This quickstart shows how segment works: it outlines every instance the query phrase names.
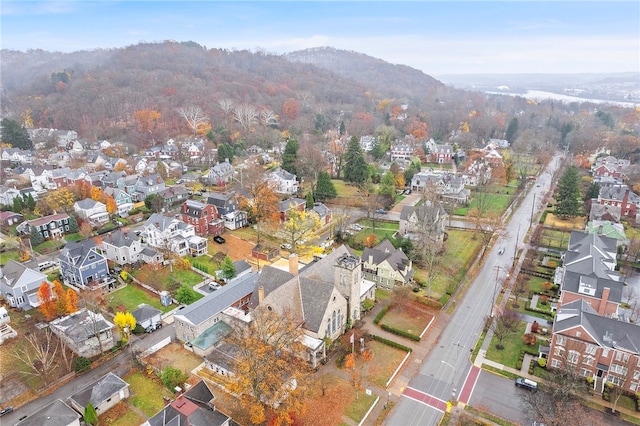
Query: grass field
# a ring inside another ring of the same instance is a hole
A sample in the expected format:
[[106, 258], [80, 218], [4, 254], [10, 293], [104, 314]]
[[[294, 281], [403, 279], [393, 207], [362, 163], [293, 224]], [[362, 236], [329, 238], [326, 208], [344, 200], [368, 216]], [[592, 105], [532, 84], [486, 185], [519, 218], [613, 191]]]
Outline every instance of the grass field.
[[375, 394], [370, 395], [366, 395], [364, 391], [360, 391], [359, 399], [355, 399], [349, 404], [345, 407], [344, 414], [356, 422], [360, 422], [371, 406], [374, 402], [376, 398]]
[[132, 312], [134, 310], [141, 304], [146, 304], [161, 310], [164, 314], [176, 306], [171, 306], [165, 307], [161, 305], [159, 296], [151, 293], [134, 284], [130, 284], [110, 293], [106, 298], [107, 304], [113, 308], [114, 312], [117, 311], [117, 307], [122, 305], [126, 307], [128, 312]]
[[503, 341], [504, 349], [499, 350], [495, 347], [498, 342], [494, 335], [488, 350], [486, 354], [486, 358], [509, 367], [515, 368], [519, 354], [522, 349], [528, 348], [533, 350], [537, 350], [540, 344], [538, 341], [535, 346], [528, 346], [523, 342], [522, 337], [526, 329], [526, 322], [521, 322], [515, 332], [508, 336]]
[[4, 252], [5, 253], [0, 253], [0, 265], [6, 265], [9, 260], [15, 260], [17, 261], [19, 257], [19, 253], [18, 250], [12, 249]]
[[544, 227], [541, 232], [539, 244], [548, 247], [563, 250], [567, 250], [571, 231], [569, 230], [566, 231], [556, 230]]
[[124, 377], [125, 381], [130, 384], [130, 388], [132, 395], [130, 402], [132, 405], [140, 410], [149, 417], [151, 417], [164, 407], [164, 402], [163, 397], [172, 397], [171, 393], [167, 390], [165, 386], [152, 376], [149, 376], [141, 372], [137, 371]]
[[146, 420], [134, 411], [131, 408], [126, 402], [121, 402], [101, 415], [100, 418], [101, 424], [107, 424], [113, 426], [125, 426], [142, 424]]
[[355, 236], [356, 241], [361, 241], [368, 237], [374, 232], [376, 236], [376, 245], [383, 241], [385, 239], [392, 239], [394, 234], [398, 231], [399, 227], [399, 223], [392, 223], [376, 221], [374, 222], [370, 220], [366, 220], [359, 223], [365, 228], [362, 231], [358, 232]]
[[563, 219], [556, 216], [552, 213], [547, 213], [544, 224], [546, 226], [565, 229], [570, 230], [584, 230], [586, 223], [586, 217], [578, 217], [570, 219]]
[[422, 305], [420, 305], [416, 302], [407, 301], [403, 306], [395, 305], [387, 313], [383, 318], [382, 323], [400, 330], [416, 335], [420, 335], [424, 329], [429, 323], [433, 317], [432, 313]]
[[384, 388], [386, 384], [400, 364], [406, 355], [406, 352], [392, 347], [376, 341], [369, 341], [367, 344], [368, 348], [372, 350], [374, 355], [373, 356], [372, 364], [369, 369], [369, 374], [367, 374], [367, 380], [375, 384]]

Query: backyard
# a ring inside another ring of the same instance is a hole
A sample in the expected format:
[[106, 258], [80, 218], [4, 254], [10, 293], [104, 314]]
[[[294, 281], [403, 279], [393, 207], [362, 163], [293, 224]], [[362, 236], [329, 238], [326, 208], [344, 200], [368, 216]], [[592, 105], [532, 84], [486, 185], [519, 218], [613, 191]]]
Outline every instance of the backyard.
[[174, 291], [182, 285], [192, 287], [200, 283], [204, 280], [203, 276], [191, 270], [182, 270], [174, 267], [172, 271], [169, 266], [160, 266], [144, 265], [143, 267], [131, 272], [134, 277], [140, 281], [160, 291]]
[[161, 310], [164, 313], [168, 312], [176, 306], [164, 306], [161, 305], [159, 296], [144, 289], [134, 284], [129, 284], [111, 292], [105, 299], [109, 307], [115, 312], [117, 312], [119, 306], [124, 306], [128, 312], [133, 312], [140, 304], [146, 304]]
[[185, 349], [182, 345], [175, 343], [171, 343], [143, 360], [157, 369], [161, 370], [168, 366], [172, 366], [178, 369], [187, 375], [195, 368], [203, 362], [203, 358]]
[[471, 195], [471, 202], [466, 206], [453, 210], [454, 215], [466, 216], [470, 210], [477, 208], [479, 203], [479, 199], [483, 197], [482, 202], [486, 207], [487, 212], [500, 214], [504, 213], [511, 202], [518, 188], [513, 186], [490, 185], [484, 188], [484, 192], [480, 194], [473, 192]]
[[135, 371], [124, 377], [125, 381], [130, 384], [130, 389], [132, 396], [129, 401], [133, 406], [142, 411], [146, 416], [151, 417], [163, 408], [165, 404], [163, 397], [172, 398], [173, 394], [169, 392], [163, 384], [157, 379], [153, 373], [149, 374], [139, 371]]
[[515, 368], [521, 350], [527, 349], [533, 351], [537, 351], [540, 345], [539, 341], [533, 346], [529, 346], [525, 344], [522, 338], [526, 329], [526, 322], [520, 322], [515, 332], [512, 333], [503, 339], [502, 345], [505, 347], [501, 350], [496, 349], [496, 345], [498, 344], [498, 339], [493, 338], [486, 354], [486, 358], [493, 361], [512, 368]]

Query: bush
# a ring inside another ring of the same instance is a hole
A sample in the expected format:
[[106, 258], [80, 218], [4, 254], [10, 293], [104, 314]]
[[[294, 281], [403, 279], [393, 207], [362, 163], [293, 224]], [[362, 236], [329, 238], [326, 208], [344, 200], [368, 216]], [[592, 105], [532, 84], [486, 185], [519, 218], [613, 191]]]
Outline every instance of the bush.
[[387, 325], [385, 324], [380, 324], [380, 327], [384, 330], [391, 333], [419, 342], [421, 340], [420, 336], [415, 335], [411, 333], [403, 331]]
[[92, 361], [84, 357], [76, 357], [73, 361], [73, 370], [77, 373], [81, 373], [85, 372], [89, 370], [91, 366]]
[[362, 309], [366, 312], [370, 311], [375, 305], [375, 302], [371, 299], [367, 298], [366, 300], [362, 302]]
[[141, 324], [136, 324], [136, 325], [132, 332], [133, 334], [137, 335], [145, 333], [145, 328], [140, 325]]
[[538, 365], [543, 368], [547, 368], [546, 367], [547, 360], [544, 358], [539, 358], [538, 361]]
[[415, 293], [418, 293], [420, 291], [420, 287], [414, 287], [412, 291]]
[[174, 392], [176, 386], [182, 387], [188, 376], [176, 368], [170, 366], [163, 369], [160, 375], [160, 378], [162, 382], [170, 391]]
[[373, 323], [377, 325], [388, 311], [390, 309], [391, 305], [390, 304], [386, 306], [375, 316]]
[[394, 341], [389, 340], [376, 335], [369, 334], [368, 337], [371, 339], [387, 345], [388, 346], [402, 350], [408, 352], [412, 352], [412, 349], [406, 346], [401, 344]]

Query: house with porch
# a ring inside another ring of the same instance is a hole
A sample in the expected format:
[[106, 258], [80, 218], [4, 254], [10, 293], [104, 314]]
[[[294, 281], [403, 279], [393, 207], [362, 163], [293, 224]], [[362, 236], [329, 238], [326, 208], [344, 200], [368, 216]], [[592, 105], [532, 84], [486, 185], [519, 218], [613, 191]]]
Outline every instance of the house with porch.
[[413, 279], [414, 271], [412, 267], [412, 262], [402, 250], [394, 248], [390, 241], [386, 239], [373, 248], [365, 248], [361, 256], [363, 273], [364, 278], [375, 282], [378, 287], [388, 288], [392, 288], [397, 285], [402, 286], [406, 285]]
[[[188, 239], [196, 236], [193, 224], [188, 224], [173, 216], [166, 216], [159, 213], [153, 213], [145, 223], [142, 234], [148, 246], [164, 250], [168, 250], [173, 252], [180, 256], [184, 256], [190, 253], [190, 249]], [[198, 241], [198, 245], [202, 244]]]
[[86, 199], [75, 202], [73, 208], [77, 216], [82, 220], [88, 223], [93, 227], [100, 227], [106, 224], [109, 220], [109, 214], [107, 211], [105, 204], [87, 197]]
[[133, 200], [130, 194], [128, 194], [123, 188], [106, 187], [104, 190], [105, 194], [112, 196], [116, 204], [116, 214], [122, 217], [126, 217], [130, 211], [134, 208]]
[[120, 402], [130, 397], [129, 384], [113, 373], [109, 372], [102, 378], [69, 397], [69, 404], [79, 413], [84, 414], [85, 409], [90, 402], [99, 416]]
[[193, 225], [197, 235], [204, 236], [212, 236], [221, 235], [225, 230], [224, 222], [220, 217], [217, 209], [215, 205], [194, 200], [186, 200], [183, 204], [181, 211], [181, 217], [183, 222]]
[[100, 246], [101, 253], [110, 261], [119, 265], [134, 264], [140, 260], [140, 254], [143, 248], [139, 238], [133, 231], [125, 231], [118, 229], [110, 233], [103, 236]]
[[215, 193], [210, 193], [207, 199], [207, 203], [215, 206], [224, 223], [225, 228], [232, 230], [239, 229], [248, 225], [248, 217], [247, 212], [240, 210], [239, 207], [238, 198], [235, 193]]
[[48, 283], [47, 275], [32, 269], [21, 263], [12, 259], [7, 261], [6, 265], [0, 267], [0, 293], [3, 299], [7, 301], [11, 307], [26, 310], [38, 307], [40, 303], [36, 294], [43, 283]]
[[44, 239], [59, 239], [65, 234], [69, 232], [69, 224], [70, 218], [67, 213], [60, 213], [46, 216], [32, 220], [23, 222], [17, 227], [17, 231], [24, 235], [31, 235], [31, 229], [34, 228], [39, 232]]
[[419, 240], [427, 237], [432, 243], [441, 245], [444, 241], [446, 220], [448, 219], [448, 215], [440, 202], [432, 203], [425, 202], [417, 207], [408, 205], [403, 207], [400, 215], [399, 226], [399, 234], [406, 238], [414, 240]]
[[232, 179], [235, 172], [234, 168], [229, 162], [226, 158], [224, 162], [219, 162], [209, 170], [206, 174], [202, 176], [203, 183], [208, 184], [206, 185], [224, 186]]
[[115, 281], [109, 274], [108, 266], [106, 257], [99, 251], [93, 239], [76, 242], [68, 242], [63, 248], [57, 258], [60, 265], [60, 270], [61, 276], [65, 284], [74, 287], [96, 289], [113, 285]]
[[281, 168], [277, 168], [277, 169], [270, 173], [267, 178], [272, 182], [273, 182], [275, 191], [280, 194], [286, 194], [290, 195], [297, 194], [298, 190], [298, 183], [296, 175], [292, 174]]
[[166, 189], [164, 181], [160, 175], [156, 173], [146, 176], [139, 176], [136, 181], [134, 190], [131, 194], [134, 201], [144, 201], [147, 196], [154, 194], [160, 193]]

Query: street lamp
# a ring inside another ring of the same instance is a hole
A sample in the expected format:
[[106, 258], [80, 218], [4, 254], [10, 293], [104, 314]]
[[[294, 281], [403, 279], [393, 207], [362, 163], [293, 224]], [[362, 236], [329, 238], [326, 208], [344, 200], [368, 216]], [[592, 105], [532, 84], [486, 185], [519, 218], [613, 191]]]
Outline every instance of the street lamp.
[[452, 369], [451, 377], [452, 395], [452, 400], [455, 400], [456, 396], [456, 390], [454, 387], [454, 383], [455, 367], [451, 364], [443, 360], [440, 362], [448, 366]]

